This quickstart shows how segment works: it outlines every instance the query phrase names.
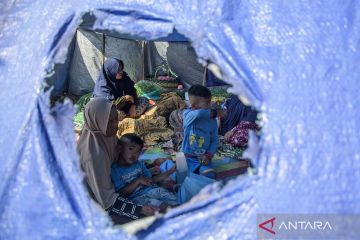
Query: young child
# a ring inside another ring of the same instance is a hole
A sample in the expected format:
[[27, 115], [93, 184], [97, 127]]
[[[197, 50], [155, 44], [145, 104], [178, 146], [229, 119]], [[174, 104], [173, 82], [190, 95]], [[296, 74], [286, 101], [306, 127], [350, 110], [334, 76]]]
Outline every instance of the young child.
[[223, 110], [216, 110], [210, 109], [211, 103], [211, 93], [209, 89], [200, 85], [193, 85], [188, 92], [189, 95], [190, 109], [186, 109], [183, 114], [183, 119], [184, 137], [182, 145], [182, 150], [185, 154], [189, 170], [195, 173], [199, 172], [200, 174], [211, 178], [216, 178], [212, 167], [211, 160], [217, 149], [218, 139], [218, 130], [216, 118], [217, 116], [222, 117], [227, 113]]
[[119, 156], [116, 162], [112, 165], [111, 172], [111, 178], [115, 186], [115, 190], [123, 196], [136, 203], [142, 205], [151, 205], [159, 208], [161, 212], [165, 212], [166, 208], [170, 206], [177, 206], [177, 199], [176, 195], [163, 188], [159, 187], [155, 184], [167, 178], [177, 170], [174, 167], [158, 175], [153, 177], [150, 171], [145, 166], [143, 162], [139, 162], [138, 159], [141, 153], [143, 146], [143, 142], [140, 137], [135, 134], [124, 134], [119, 140]]

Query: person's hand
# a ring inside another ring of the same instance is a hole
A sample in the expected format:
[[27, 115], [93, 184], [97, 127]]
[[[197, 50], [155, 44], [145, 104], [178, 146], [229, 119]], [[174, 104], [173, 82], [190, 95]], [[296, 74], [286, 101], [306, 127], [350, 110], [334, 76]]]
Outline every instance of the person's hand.
[[233, 135], [233, 132], [231, 131], [230, 131], [226, 132], [226, 134], [224, 135], [224, 139], [227, 143]]
[[125, 117], [126, 119], [126, 115], [124, 111], [117, 110], [119, 111], [117, 111], [118, 113], [118, 121], [122, 121]]
[[131, 102], [133, 105], [135, 103], [134, 100], [133, 96], [129, 95], [125, 95], [124, 97], [127, 102]]
[[176, 165], [173, 166], [173, 167], [166, 171], [168, 175], [170, 175], [175, 172], [176, 172]]
[[137, 179], [138, 183], [139, 184], [147, 186], [151, 186], [153, 183], [151, 179], [150, 178], [146, 178], [142, 176]]
[[209, 164], [211, 160], [212, 159], [210, 159], [206, 157], [208, 156], [204, 155], [200, 157], [199, 160], [201, 164], [205, 166]]
[[135, 104], [131, 105], [131, 106], [129, 110], [129, 117], [131, 118], [135, 118], [136, 116], [136, 105]]
[[159, 211], [160, 209], [157, 208], [153, 206], [149, 205], [144, 205], [143, 207], [142, 205], [141, 212], [142, 214], [146, 216], [150, 216], [155, 215], [155, 213]]
[[222, 118], [226, 117], [227, 113], [227, 110], [223, 109], [218, 109], [217, 112], [217, 117]]

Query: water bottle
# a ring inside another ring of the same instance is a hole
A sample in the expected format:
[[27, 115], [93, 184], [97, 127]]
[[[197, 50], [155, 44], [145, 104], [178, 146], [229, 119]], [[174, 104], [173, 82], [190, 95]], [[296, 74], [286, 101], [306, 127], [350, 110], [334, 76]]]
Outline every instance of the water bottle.
[[182, 184], [186, 177], [188, 173], [188, 168], [185, 156], [183, 152], [180, 152], [176, 153], [176, 159], [177, 177], [177, 182], [178, 184]]

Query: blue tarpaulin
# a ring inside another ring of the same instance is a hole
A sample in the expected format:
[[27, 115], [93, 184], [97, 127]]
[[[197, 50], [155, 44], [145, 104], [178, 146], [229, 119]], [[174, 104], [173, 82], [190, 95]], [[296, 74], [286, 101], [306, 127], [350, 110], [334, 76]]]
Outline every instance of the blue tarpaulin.
[[[154, 239], [166, 238], [177, 239], [256, 239], [256, 215], [260, 213], [323, 213], [360, 214], [360, 80], [360, 2], [352, 0], [333, 1], [317, 0], [272, 1], [228, 0], [195, 1], [191, 0], [127, 1], [92, 1], [88, 0], [68, 1], [18, 1], [6, 0], [0, 2], [0, 78], [1, 82], [0, 149], [0, 239], [133, 239], [137, 238]], [[131, 237], [120, 229], [112, 227], [106, 215], [88, 196], [83, 186], [72, 123], [74, 108], [69, 101], [50, 109], [49, 94], [42, 91], [44, 80], [54, 64], [66, 61], [67, 51], [83, 15], [89, 11], [95, 17], [93, 28], [118, 32], [151, 40], [165, 37], [176, 29], [178, 33], [189, 39], [199, 58], [219, 65], [224, 80], [233, 86], [232, 91], [245, 99], [262, 112], [263, 125], [261, 140], [257, 143], [252, 139], [249, 153], [257, 169], [255, 175], [241, 176], [221, 188], [216, 185], [209, 186], [193, 201], [171, 211], [156, 221], [149, 229]]]

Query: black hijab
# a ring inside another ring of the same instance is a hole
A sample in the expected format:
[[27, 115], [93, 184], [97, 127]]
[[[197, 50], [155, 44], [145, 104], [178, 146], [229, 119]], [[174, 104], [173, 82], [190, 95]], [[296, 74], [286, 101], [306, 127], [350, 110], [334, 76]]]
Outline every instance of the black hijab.
[[106, 98], [110, 100], [115, 100], [120, 97], [126, 95], [130, 95], [135, 98], [137, 97], [135, 88], [134, 83], [130, 78], [126, 72], [124, 72], [121, 80], [116, 79], [119, 68], [123, 63], [118, 59], [112, 58], [108, 58], [104, 63], [101, 71], [95, 85], [93, 93], [93, 97], [101, 97]]
[[232, 95], [231, 98], [226, 101], [225, 105], [228, 110], [227, 112], [227, 116], [221, 120], [221, 128], [220, 133], [223, 135], [227, 132], [229, 131], [242, 121], [244, 121], [255, 122], [257, 115], [258, 112], [250, 106], [245, 106], [239, 99], [236, 95]]

